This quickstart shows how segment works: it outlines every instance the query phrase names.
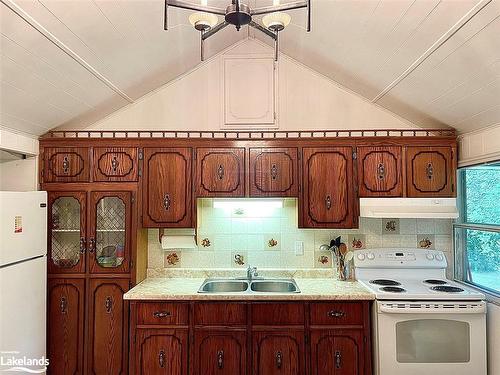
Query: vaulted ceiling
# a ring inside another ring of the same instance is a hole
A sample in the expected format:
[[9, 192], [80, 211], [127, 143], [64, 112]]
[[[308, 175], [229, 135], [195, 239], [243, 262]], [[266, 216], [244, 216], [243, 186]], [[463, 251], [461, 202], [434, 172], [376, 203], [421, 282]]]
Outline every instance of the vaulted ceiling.
[[[280, 36], [280, 51], [328, 77], [354, 92], [423, 127], [448, 125], [464, 132], [500, 123], [500, 1], [496, 0], [406, 0], [354, 1], [312, 0], [312, 33], [305, 33], [305, 11], [291, 11], [292, 23]], [[163, 31], [163, 0], [0, 0], [0, 125], [37, 135], [64, 124], [88, 124], [118, 109], [194, 68], [199, 62], [199, 34], [188, 24], [188, 11], [170, 9], [170, 31]], [[268, 43], [268, 39], [259, 33], [247, 29], [237, 32], [231, 27], [208, 40], [206, 54], [208, 58], [250, 35]], [[249, 0], [251, 6], [271, 5], [273, 0]], [[209, 0], [210, 5], [225, 6], [230, 0]]]

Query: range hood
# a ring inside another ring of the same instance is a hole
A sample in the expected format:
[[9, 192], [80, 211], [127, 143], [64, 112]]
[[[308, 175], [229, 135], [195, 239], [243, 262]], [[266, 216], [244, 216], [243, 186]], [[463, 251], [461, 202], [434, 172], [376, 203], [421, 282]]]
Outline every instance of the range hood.
[[458, 218], [457, 202], [455, 198], [360, 198], [360, 217], [383, 218]]

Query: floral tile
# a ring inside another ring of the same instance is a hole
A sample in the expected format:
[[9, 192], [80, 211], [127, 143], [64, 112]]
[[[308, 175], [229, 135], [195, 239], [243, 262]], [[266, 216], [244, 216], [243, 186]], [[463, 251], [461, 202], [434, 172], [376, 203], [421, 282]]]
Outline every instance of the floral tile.
[[400, 226], [399, 219], [395, 218], [390, 218], [388, 219], [383, 219], [382, 222], [382, 234], [399, 234], [400, 232]]
[[[164, 254], [164, 267], [167, 268], [177, 268], [181, 266], [181, 252], [179, 251], [165, 251]], [[188, 266], [190, 265], [185, 265]]]
[[279, 234], [270, 234], [264, 236], [264, 249], [268, 251], [280, 251], [281, 249], [281, 235]]
[[211, 250], [214, 248], [214, 244], [212, 239], [211, 241], [209, 237], [202, 237], [201, 240], [199, 240], [198, 248], [201, 250]]
[[248, 267], [248, 259], [247, 252], [237, 251], [233, 252], [231, 252], [231, 267], [236, 268], [244, 268]]
[[352, 235], [348, 235], [348, 248], [351, 250], [356, 250], [365, 249], [366, 247], [366, 236], [363, 234], [350, 234]]
[[419, 248], [426, 249], [435, 249], [435, 235], [425, 234], [418, 234], [417, 237], [417, 242], [416, 246]]
[[315, 260], [314, 264], [314, 268], [332, 268], [332, 253], [329, 251], [315, 251], [314, 254]]

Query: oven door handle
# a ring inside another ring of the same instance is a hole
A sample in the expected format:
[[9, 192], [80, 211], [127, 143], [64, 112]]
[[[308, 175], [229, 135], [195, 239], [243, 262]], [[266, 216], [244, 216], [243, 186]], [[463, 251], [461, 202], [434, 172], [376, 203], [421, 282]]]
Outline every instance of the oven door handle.
[[486, 303], [482, 301], [475, 303], [463, 303], [437, 304], [433, 303], [425, 304], [426, 303], [418, 304], [378, 304], [378, 312], [382, 313], [391, 314], [448, 314], [452, 313], [457, 314], [471, 314], [486, 313]]

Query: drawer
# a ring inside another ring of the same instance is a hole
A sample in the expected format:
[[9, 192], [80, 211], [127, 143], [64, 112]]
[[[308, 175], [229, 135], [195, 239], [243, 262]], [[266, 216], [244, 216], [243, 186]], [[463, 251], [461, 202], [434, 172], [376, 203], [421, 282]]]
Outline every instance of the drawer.
[[334, 303], [314, 303], [310, 305], [310, 325], [363, 325], [363, 303], [357, 302], [336, 302]]
[[169, 303], [139, 303], [137, 306], [137, 325], [187, 325], [189, 320], [189, 304]]
[[252, 325], [300, 325], [304, 324], [304, 303], [257, 303], [252, 305]]
[[196, 303], [194, 306], [194, 321], [196, 325], [246, 325], [247, 321], [247, 304], [243, 303]]

